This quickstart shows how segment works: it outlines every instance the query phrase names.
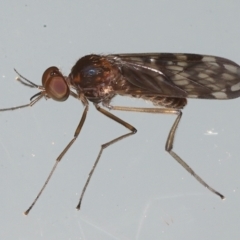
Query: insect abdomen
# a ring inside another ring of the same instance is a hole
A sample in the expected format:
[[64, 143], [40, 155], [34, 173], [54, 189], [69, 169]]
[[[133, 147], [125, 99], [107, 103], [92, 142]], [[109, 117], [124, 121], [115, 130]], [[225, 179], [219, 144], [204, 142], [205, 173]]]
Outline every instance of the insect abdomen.
[[172, 98], [164, 97], [156, 95], [132, 95], [132, 97], [141, 98], [148, 101], [152, 102], [154, 106], [157, 106], [169, 108], [180, 109], [184, 108], [184, 107], [187, 103], [187, 99], [185, 98]]

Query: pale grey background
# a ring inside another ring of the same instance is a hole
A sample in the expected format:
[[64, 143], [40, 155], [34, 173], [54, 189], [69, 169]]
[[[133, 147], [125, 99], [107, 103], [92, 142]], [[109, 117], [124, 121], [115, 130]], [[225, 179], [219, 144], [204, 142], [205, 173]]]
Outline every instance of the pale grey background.
[[[55, 159], [71, 138], [83, 111], [81, 103], [72, 98], [63, 103], [42, 100], [34, 108], [0, 113], [0, 238], [5, 239], [146, 239], [239, 239], [240, 229], [240, 196], [239, 192], [240, 144], [240, 99], [224, 101], [190, 100], [184, 112], [175, 143], [175, 150], [185, 160], [211, 185], [228, 198], [223, 202], [199, 184], [164, 151], [165, 141], [175, 117], [135, 113], [116, 112], [117, 115], [135, 126], [139, 130], [136, 135], [116, 144], [105, 151], [87, 191], [80, 212], [75, 211], [81, 190], [99, 150], [100, 144], [128, 131], [100, 114], [91, 106], [85, 125], [78, 139], [62, 161], [41, 198], [27, 218], [21, 214], [31, 203], [40, 189], [54, 163]], [[90, 53], [173, 52], [183, 52], [209, 54], [225, 57], [240, 63], [240, 4], [239, 0], [223, 1], [216, 0], [200, 1], [93, 1], [1, 1], [0, 6], [0, 53], [0, 108], [26, 104], [37, 91], [24, 87], [15, 81], [14, 67], [26, 77], [39, 84], [44, 70], [51, 65], [57, 65], [66, 76], [78, 58]], [[136, 100], [116, 98], [113, 104], [152, 106]], [[206, 135], [210, 130], [217, 134]]]

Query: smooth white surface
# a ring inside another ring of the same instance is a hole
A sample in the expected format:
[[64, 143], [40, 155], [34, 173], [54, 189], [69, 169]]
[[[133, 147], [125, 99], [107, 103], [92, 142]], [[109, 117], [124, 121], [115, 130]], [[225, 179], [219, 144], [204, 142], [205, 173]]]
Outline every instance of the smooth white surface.
[[[59, 165], [47, 188], [27, 218], [21, 214], [31, 203], [40, 189], [52, 167], [56, 158], [72, 137], [83, 110], [81, 103], [72, 98], [63, 103], [42, 100], [34, 108], [0, 113], [0, 187], [1, 191], [0, 206], [0, 239], [176, 239], [232, 239], [239, 239], [240, 231], [240, 207], [239, 180], [240, 160], [239, 99], [226, 101], [189, 100], [189, 104], [183, 112], [183, 118], [177, 133], [174, 149], [196, 172], [212, 186], [225, 195], [227, 199], [223, 201], [205, 189], [164, 151], [165, 142], [174, 117], [135, 113], [114, 112], [115, 114], [139, 129], [137, 134], [112, 146], [104, 152], [84, 198], [80, 212], [75, 210], [82, 188], [102, 143], [127, 132], [124, 128], [103, 116], [91, 106], [85, 125], [78, 139]], [[1, 15], [0, 28], [1, 35], [0, 62], [0, 108], [9, 107], [28, 103], [29, 99], [37, 91], [24, 87], [15, 81], [14, 67], [23, 75], [40, 85], [43, 71], [48, 67], [54, 65], [59, 67], [66, 76], [78, 58], [90, 53], [173, 52], [203, 53], [225, 57], [240, 63], [240, 1], [234, 1], [118, 1], [20, 1], [0, 2]], [[139, 104], [137, 100], [116, 98], [113, 104], [129, 106]]]

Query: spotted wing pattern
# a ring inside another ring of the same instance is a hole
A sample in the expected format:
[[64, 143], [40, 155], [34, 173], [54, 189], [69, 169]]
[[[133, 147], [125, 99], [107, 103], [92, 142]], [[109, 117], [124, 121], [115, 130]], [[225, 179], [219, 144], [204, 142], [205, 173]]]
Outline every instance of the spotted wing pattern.
[[118, 65], [122, 75], [125, 79], [133, 85], [139, 88], [165, 97], [219, 99], [226, 99], [235, 98], [240, 96], [240, 66], [233, 62], [227, 59], [219, 57], [204, 55], [192, 54], [152, 53], [147, 54], [127, 54], [109, 55], [108, 57], [114, 61]]

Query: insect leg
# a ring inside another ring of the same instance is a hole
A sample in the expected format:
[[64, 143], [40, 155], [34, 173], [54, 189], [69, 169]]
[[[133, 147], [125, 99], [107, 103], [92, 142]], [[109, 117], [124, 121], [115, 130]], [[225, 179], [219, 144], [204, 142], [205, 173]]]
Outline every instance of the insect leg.
[[97, 110], [106, 116], [113, 120], [122, 125], [131, 131], [131, 132], [120, 136], [108, 142], [101, 145], [101, 148], [92, 168], [90, 172], [89, 171], [89, 175], [85, 184], [82, 191], [79, 202], [76, 208], [77, 209], [79, 210], [81, 206], [81, 203], [88, 185], [90, 181], [96, 167], [99, 161], [101, 156], [104, 149], [113, 144], [123, 139], [136, 133], [137, 131], [134, 127], [126, 122], [119, 118], [102, 108], [97, 104], [94, 104]]
[[172, 152], [175, 133], [176, 131], [179, 123], [182, 116], [182, 112], [181, 111], [177, 109], [165, 108], [138, 108], [132, 107], [112, 106], [110, 105], [107, 107], [113, 110], [128, 111], [138, 112], [153, 113], [175, 114], [178, 115], [169, 133], [166, 143], [165, 150], [180, 164], [192, 175], [193, 175], [195, 179], [212, 192], [217, 195], [222, 199], [226, 198], [220, 193], [208, 185], [201, 177], [196, 174], [190, 166], [173, 151]]
[[57, 158], [55, 163], [43, 186], [39, 192], [37, 196], [34, 200], [32, 204], [30, 206], [24, 213], [25, 215], [29, 215], [28, 214], [35, 204], [41, 195], [42, 193], [49, 181], [58, 164], [62, 158], [72, 145], [74, 143], [78, 136], [82, 128], [85, 121], [88, 109], [88, 105], [86, 105], [86, 106], [83, 113], [80, 121], [74, 134], [74, 136], [70, 142], [68, 144]]
[[220, 193], [208, 185], [201, 177], [197, 175], [189, 165], [184, 161], [173, 151], [172, 152], [175, 133], [179, 123], [182, 116], [182, 112], [180, 111], [179, 110], [179, 114], [176, 119], [170, 131], [166, 142], [165, 149], [177, 162], [181, 165], [192, 175], [193, 175], [196, 180], [200, 182], [203, 186], [207, 188], [212, 192], [217, 195], [222, 199], [225, 199], [225, 197]]

